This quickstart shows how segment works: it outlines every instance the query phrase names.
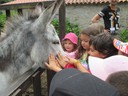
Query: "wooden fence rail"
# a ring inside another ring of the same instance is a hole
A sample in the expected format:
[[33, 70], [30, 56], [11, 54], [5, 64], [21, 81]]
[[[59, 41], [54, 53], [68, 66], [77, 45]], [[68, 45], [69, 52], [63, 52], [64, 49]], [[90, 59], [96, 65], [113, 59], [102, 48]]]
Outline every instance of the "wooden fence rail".
[[30, 85], [32, 85], [33, 83], [34, 96], [41, 96], [41, 75], [45, 70], [46, 69], [42, 69], [38, 67], [34, 68], [30, 70], [25, 73], [12, 84], [11, 85], [10, 87], [6, 89], [3, 93], [0, 93], [0, 96], [22, 96], [22, 95], [26, 90], [26, 89], [30, 87]]

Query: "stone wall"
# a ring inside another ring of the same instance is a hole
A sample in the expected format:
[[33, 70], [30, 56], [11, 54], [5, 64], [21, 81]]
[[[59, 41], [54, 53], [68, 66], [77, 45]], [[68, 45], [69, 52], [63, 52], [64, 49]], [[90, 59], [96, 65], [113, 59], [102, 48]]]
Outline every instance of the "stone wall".
[[[108, 5], [108, 3], [106, 4], [82, 4], [70, 5], [66, 5], [66, 18], [68, 18], [70, 22], [77, 24], [80, 26], [80, 29], [86, 28], [90, 23], [91, 25], [91, 20], [93, 16], [99, 12], [104, 6]], [[128, 8], [128, 2], [124, 2], [126, 3], [119, 3], [118, 6], [118, 8], [119, 6], [121, 10], [120, 15], [120, 21], [121, 29], [123, 29], [127, 27], [128, 27], [128, 10], [127, 12]], [[101, 18], [100, 23], [104, 24], [103, 23], [103, 20]]]

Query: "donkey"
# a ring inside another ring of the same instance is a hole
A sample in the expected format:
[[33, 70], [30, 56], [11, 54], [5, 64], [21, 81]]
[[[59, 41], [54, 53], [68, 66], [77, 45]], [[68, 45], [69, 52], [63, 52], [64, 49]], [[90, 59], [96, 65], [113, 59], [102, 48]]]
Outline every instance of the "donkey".
[[46, 62], [50, 53], [53, 53], [55, 56], [58, 52], [59, 51], [63, 53], [63, 51], [59, 38], [55, 30], [54, 26], [50, 24], [55, 15], [57, 11], [60, 7], [63, 1], [64, 0], [57, 0], [45, 9], [43, 9], [40, 5], [36, 7], [34, 12], [30, 15], [26, 16], [19, 16], [12, 19], [8, 21], [5, 25], [4, 32], [5, 30], [6, 36], [2, 41], [1, 39], [0, 46], [0, 92], [4, 91], [11, 83], [24, 73], [30, 69], [31, 69], [34, 64], [38, 64], [40, 67], [45, 68], [43, 62]]

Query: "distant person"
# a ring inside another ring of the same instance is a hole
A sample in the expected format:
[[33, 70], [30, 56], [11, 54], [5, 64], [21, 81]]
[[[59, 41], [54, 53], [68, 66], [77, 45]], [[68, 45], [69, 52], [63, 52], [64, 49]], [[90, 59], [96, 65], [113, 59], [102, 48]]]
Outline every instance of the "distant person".
[[99, 22], [100, 18], [103, 18], [104, 22], [105, 30], [105, 32], [110, 32], [112, 34], [116, 34], [118, 29], [119, 29], [119, 21], [120, 15], [119, 11], [120, 13], [120, 9], [121, 8], [117, 7], [117, 4], [119, 0], [109, 0], [110, 4], [102, 9], [101, 11], [92, 18], [92, 23], [94, 23]]
[[72, 32], [68, 33], [67, 33], [63, 39], [62, 42], [62, 46], [65, 52], [66, 56], [68, 56], [74, 58], [75, 58], [75, 55], [77, 47], [78, 43], [77, 45], [78, 41], [78, 38], [76, 34]]

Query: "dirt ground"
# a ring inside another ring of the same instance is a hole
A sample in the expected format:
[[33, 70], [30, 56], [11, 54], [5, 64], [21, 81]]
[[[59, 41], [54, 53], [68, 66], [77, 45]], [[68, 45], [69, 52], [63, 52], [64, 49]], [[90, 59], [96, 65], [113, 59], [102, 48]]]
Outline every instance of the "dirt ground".
[[[42, 96], [48, 96], [47, 89], [47, 78], [46, 71], [42, 73], [41, 78], [41, 86], [42, 92]], [[31, 85], [22, 96], [34, 96], [33, 91], [33, 86]]]

